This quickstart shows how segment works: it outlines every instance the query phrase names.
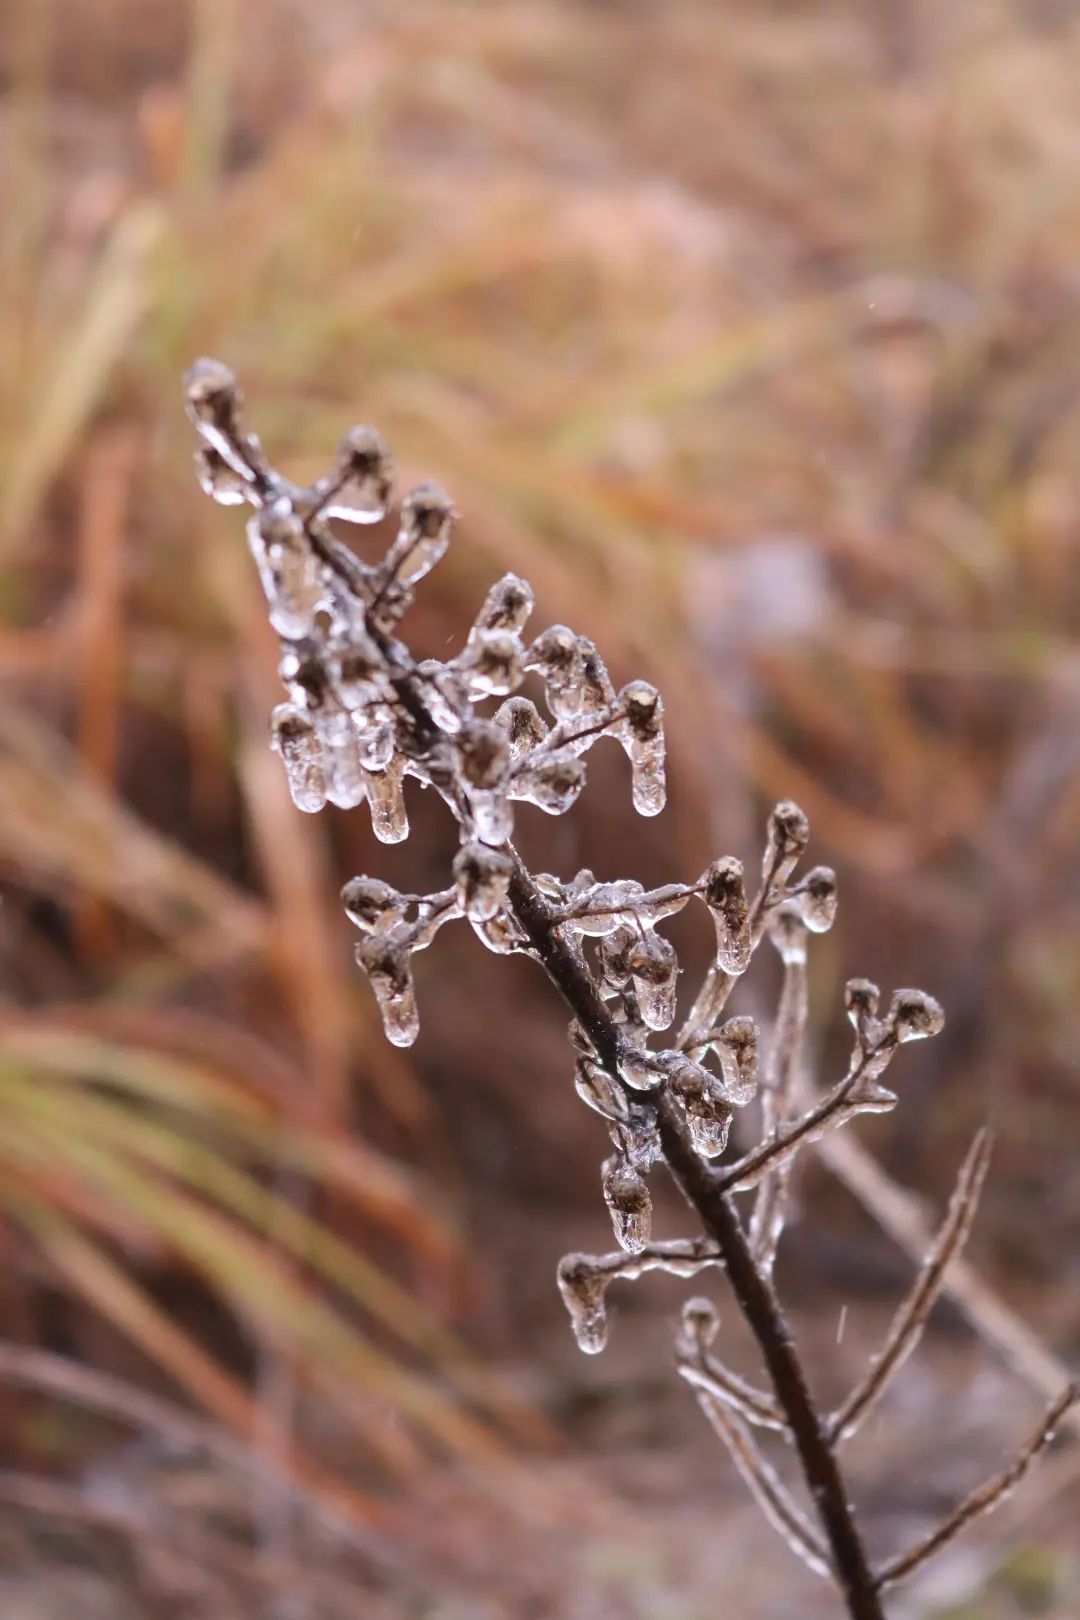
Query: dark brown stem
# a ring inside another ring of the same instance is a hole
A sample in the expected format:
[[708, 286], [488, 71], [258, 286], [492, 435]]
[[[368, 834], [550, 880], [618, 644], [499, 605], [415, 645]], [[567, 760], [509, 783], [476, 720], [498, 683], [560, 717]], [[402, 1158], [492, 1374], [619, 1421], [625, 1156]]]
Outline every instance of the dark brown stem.
[[[771, 1285], [756, 1264], [738, 1212], [707, 1163], [694, 1150], [683, 1121], [672, 1101], [662, 1094], [657, 1103], [662, 1151], [673, 1179], [719, 1249], [736, 1302], [758, 1344], [778, 1402], [790, 1428], [814, 1505], [828, 1540], [832, 1567], [852, 1620], [884, 1620], [881, 1599], [835, 1457], [797, 1355], [789, 1327]], [[591, 979], [553, 925], [553, 913], [524, 866], [518, 863], [510, 883], [509, 901], [530, 946], [590, 1040], [602, 1066], [618, 1082], [618, 1032]]]

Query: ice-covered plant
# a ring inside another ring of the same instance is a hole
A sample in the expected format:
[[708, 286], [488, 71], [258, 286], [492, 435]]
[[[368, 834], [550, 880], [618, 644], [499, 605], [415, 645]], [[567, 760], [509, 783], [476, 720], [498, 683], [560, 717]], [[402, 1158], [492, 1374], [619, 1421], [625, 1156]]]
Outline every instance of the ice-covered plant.
[[[648, 890], [632, 879], [604, 880], [585, 870], [568, 879], [529, 872], [512, 843], [516, 802], [526, 801], [555, 816], [569, 810], [585, 786], [587, 754], [603, 738], [613, 738], [629, 756], [635, 809], [653, 816], [665, 806], [663, 703], [657, 689], [638, 679], [617, 690], [594, 643], [561, 624], [531, 635], [532, 589], [513, 573], [493, 584], [460, 650], [445, 660], [416, 660], [396, 631], [417, 584], [446, 552], [456, 515], [449, 497], [433, 483], [417, 487], [400, 502], [397, 535], [378, 562], [363, 562], [333, 535], [329, 520], [373, 525], [392, 509], [392, 459], [381, 437], [366, 426], [349, 431], [329, 472], [300, 488], [272, 469], [245, 421], [238, 383], [222, 363], [201, 359], [187, 375], [187, 409], [199, 436], [198, 475], [204, 490], [223, 505], [251, 505], [247, 535], [280, 644], [284, 700], [272, 713], [271, 736], [299, 810], [368, 805], [377, 838], [391, 844], [409, 836], [404, 780], [411, 776], [444, 799], [461, 832], [447, 888], [429, 895], [403, 894], [376, 877], [356, 877], [343, 888], [344, 910], [361, 935], [356, 950], [391, 1042], [407, 1047], [419, 1032], [412, 959], [448, 923], [462, 918], [495, 954], [522, 953], [542, 966], [570, 1009], [576, 1092], [605, 1121], [612, 1145], [600, 1179], [618, 1247], [611, 1255], [568, 1254], [558, 1266], [558, 1284], [581, 1350], [599, 1353], [608, 1338], [607, 1292], [613, 1283], [660, 1269], [684, 1278], [717, 1270], [758, 1344], [770, 1387], [754, 1387], [719, 1359], [719, 1318], [711, 1300], [689, 1299], [675, 1345], [676, 1365], [767, 1515], [810, 1569], [835, 1581], [856, 1620], [882, 1616], [882, 1591], [912, 1572], [974, 1517], [999, 1502], [1046, 1444], [1075, 1391], [1065, 1389], [1014, 1461], [917, 1544], [882, 1564], [872, 1566], [845, 1487], [839, 1454], [912, 1350], [972, 1219], [991, 1144], [985, 1131], [973, 1143], [939, 1234], [864, 1377], [832, 1416], [819, 1411], [771, 1280], [794, 1160], [803, 1149], [862, 1114], [890, 1110], [897, 1101], [885, 1078], [899, 1047], [940, 1032], [944, 1013], [926, 992], [899, 988], [883, 1006], [876, 985], [852, 978], [845, 999], [855, 1038], [846, 1073], [829, 1089], [810, 1095], [802, 1075], [809, 940], [834, 922], [836, 877], [823, 865], [798, 872], [810, 838], [806, 818], [794, 803], [779, 803], [769, 818], [760, 878], [748, 887], [742, 863], [727, 856], [692, 881]], [[715, 926], [715, 950], [698, 995], [676, 1035], [677, 955], [660, 926], [692, 901], [706, 907]], [[782, 991], [766, 1051], [751, 1017], [725, 1015], [732, 991], [766, 942], [782, 961]], [[674, 1180], [701, 1227], [689, 1238], [653, 1240], [649, 1178], [661, 1165]], [[767, 1461], [754, 1435], [770, 1429], [791, 1443], [809, 1496], [804, 1509]], [[756, 1097], [763, 1125], [757, 1146], [727, 1161], [731, 1120]], [[540, 678], [547, 713], [518, 691], [530, 671]]]

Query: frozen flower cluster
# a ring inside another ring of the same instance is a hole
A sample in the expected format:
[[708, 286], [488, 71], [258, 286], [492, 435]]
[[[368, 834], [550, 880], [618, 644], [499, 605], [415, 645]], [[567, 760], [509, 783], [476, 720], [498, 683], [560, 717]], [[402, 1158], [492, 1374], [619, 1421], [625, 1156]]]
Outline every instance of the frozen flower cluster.
[[[779, 803], [768, 818], [760, 875], [751, 886], [739, 859], [717, 859], [694, 882], [651, 888], [582, 871], [569, 879], [527, 872], [512, 843], [516, 804], [528, 803], [553, 816], [570, 810], [585, 786], [587, 753], [604, 736], [616, 740], [629, 759], [634, 807], [653, 816], [665, 805], [663, 704], [656, 688], [638, 679], [617, 690], [594, 643], [561, 624], [531, 634], [532, 590], [513, 573], [493, 584], [459, 650], [450, 658], [416, 660], [397, 631], [417, 585], [447, 552], [457, 515], [448, 496], [434, 483], [409, 491], [397, 506], [396, 531], [377, 561], [361, 561], [331, 526], [382, 524], [394, 507], [393, 461], [383, 439], [367, 426], [349, 430], [328, 473], [307, 487], [289, 482], [270, 466], [246, 422], [236, 378], [218, 361], [200, 360], [186, 378], [187, 409], [198, 434], [197, 471], [203, 489], [221, 504], [252, 507], [246, 533], [279, 643], [284, 698], [272, 715], [271, 736], [299, 811], [367, 804], [376, 837], [391, 844], [409, 836], [405, 779], [440, 795], [459, 824], [461, 840], [445, 890], [406, 895], [376, 877], [355, 877], [343, 889], [344, 911], [361, 936], [355, 950], [393, 1044], [410, 1046], [419, 1030], [413, 959], [451, 919], [464, 919], [494, 953], [522, 952], [541, 963], [571, 1008], [576, 1092], [603, 1120], [612, 1146], [599, 1180], [617, 1246], [609, 1255], [566, 1255], [557, 1281], [580, 1349], [597, 1354], [608, 1341], [610, 1285], [662, 1269], [684, 1279], [730, 1263], [747, 1244], [769, 1321], [755, 1329], [762, 1347], [787, 1335], [770, 1288], [799, 1152], [862, 1113], [887, 1111], [898, 1099], [883, 1081], [899, 1046], [940, 1032], [943, 1010], [922, 990], [898, 989], [886, 1005], [869, 980], [851, 979], [844, 998], [855, 1041], [846, 1071], [832, 1087], [815, 1091], [804, 1071], [808, 947], [836, 918], [836, 875], [824, 865], [799, 870], [810, 840], [806, 818], [794, 803]], [[871, 1577], [858, 1541], [836, 1537], [836, 1520], [850, 1514], [834, 1459], [911, 1351], [971, 1223], [990, 1145], [980, 1134], [963, 1168], [943, 1227], [869, 1372], [831, 1419], [818, 1418], [800, 1376], [768, 1394], [728, 1370], [718, 1356], [719, 1315], [707, 1298], [687, 1302], [675, 1361], [764, 1511], [812, 1570], [838, 1575], [858, 1614], [879, 1613], [873, 1592], [910, 1572], [966, 1521], [1001, 1497], [1045, 1443], [1070, 1396], [1055, 1404], [1012, 1470], [969, 1500], [933, 1536]], [[680, 961], [662, 926], [692, 901], [707, 908], [715, 942], [696, 997], [678, 1022]], [[802, 1424], [805, 1474], [821, 1509], [819, 1526], [806, 1516], [760, 1452], [752, 1430], [765, 1427], [795, 1439]], [[727, 1004], [762, 944], [779, 956], [782, 989], [767, 1030]], [[702, 1218], [703, 1236], [655, 1239], [649, 1177], [664, 1162]], [[734, 1118], [756, 1104], [757, 1144], [726, 1161]], [[729, 1200], [751, 1194], [744, 1220]]]

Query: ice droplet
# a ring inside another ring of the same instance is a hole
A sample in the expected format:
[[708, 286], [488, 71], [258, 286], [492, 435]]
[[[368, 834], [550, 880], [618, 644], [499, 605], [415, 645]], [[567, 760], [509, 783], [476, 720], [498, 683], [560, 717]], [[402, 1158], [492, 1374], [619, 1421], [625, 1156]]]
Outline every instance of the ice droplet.
[[548, 814], [559, 815], [570, 809], [584, 788], [586, 777], [586, 768], [582, 762], [570, 753], [555, 751], [514, 774], [509, 797], [530, 802]]
[[498, 631], [521, 632], [530, 615], [534, 604], [534, 595], [530, 584], [513, 573], [507, 573], [491, 587], [474, 624], [474, 632]]
[[611, 1217], [614, 1232], [619, 1245], [629, 1253], [639, 1253], [648, 1245], [651, 1235], [652, 1203], [648, 1188], [642, 1176], [631, 1164], [616, 1155], [606, 1161], [603, 1168], [603, 1195]]
[[274, 708], [271, 720], [271, 746], [282, 758], [292, 799], [297, 808], [308, 813], [314, 813], [322, 809], [327, 799], [326, 773], [322, 744], [311, 718], [293, 704], [283, 703]]
[[828, 931], [833, 925], [837, 912], [837, 891], [836, 876], [832, 869], [824, 866], [817, 866], [808, 871], [791, 893], [793, 898], [797, 901], [803, 922], [810, 931], [821, 934]]
[[531, 700], [515, 696], [507, 699], [494, 714], [493, 722], [506, 732], [510, 747], [511, 758], [515, 763], [528, 755], [546, 739], [550, 729]]
[[545, 699], [552, 714], [558, 720], [571, 719], [580, 708], [584, 675], [582, 649], [579, 640], [570, 629], [562, 625], [555, 625], [542, 632], [531, 645], [526, 654], [524, 668], [538, 671], [545, 684]]
[[713, 918], [716, 931], [716, 963], [723, 971], [734, 976], [741, 975], [749, 965], [751, 950], [749, 910], [745, 894], [743, 864], [732, 856], [713, 862], [701, 876], [702, 898]]
[[449, 496], [436, 483], [424, 483], [409, 493], [402, 504], [400, 530], [386, 558], [386, 568], [389, 576], [405, 587], [415, 584], [437, 564], [448, 548], [456, 514]]
[[558, 1287], [569, 1314], [572, 1327], [579, 1349], [587, 1354], [597, 1354], [603, 1350], [607, 1342], [608, 1324], [605, 1302], [605, 1283], [588, 1257], [582, 1254], [569, 1254], [560, 1261], [557, 1273]]
[[206, 445], [197, 450], [194, 456], [197, 480], [203, 492], [223, 506], [243, 505], [251, 493], [251, 484], [214, 446]]
[[400, 756], [394, 756], [383, 770], [366, 772], [365, 780], [374, 834], [380, 842], [390, 844], [404, 841], [409, 835], [409, 824], [403, 789], [404, 766]]
[[650, 930], [637, 941], [629, 955], [629, 967], [642, 1019], [652, 1030], [666, 1029], [675, 1017], [678, 962], [675, 950], [668, 940]]
[[618, 700], [625, 712], [620, 735], [631, 763], [633, 804], [639, 814], [650, 816], [660, 813], [666, 801], [665, 754], [662, 700], [658, 691], [646, 682], [636, 681], [623, 688]]
[[523, 678], [523, 649], [519, 638], [512, 632], [492, 631], [478, 633], [471, 637], [456, 665], [466, 680], [469, 698], [478, 700], [491, 696], [503, 696], [515, 690]]
[[342, 903], [350, 920], [365, 933], [385, 932], [403, 920], [407, 909], [407, 902], [397, 890], [380, 879], [359, 875], [348, 881], [341, 890]]
[[344, 436], [333, 468], [326, 481], [326, 495], [321, 509], [323, 515], [356, 524], [373, 524], [385, 516], [392, 490], [393, 466], [392, 456], [384, 440], [375, 430], [365, 426], [354, 426]]
[[420, 1029], [408, 947], [395, 939], [393, 930], [390, 934], [374, 933], [361, 940], [356, 949], [356, 959], [367, 975], [379, 1007], [387, 1040], [396, 1046], [407, 1047], [414, 1043]]
[[513, 869], [513, 860], [506, 852], [475, 841], [462, 844], [453, 863], [453, 873], [461, 904], [468, 918], [474, 922], [490, 921], [504, 905]]

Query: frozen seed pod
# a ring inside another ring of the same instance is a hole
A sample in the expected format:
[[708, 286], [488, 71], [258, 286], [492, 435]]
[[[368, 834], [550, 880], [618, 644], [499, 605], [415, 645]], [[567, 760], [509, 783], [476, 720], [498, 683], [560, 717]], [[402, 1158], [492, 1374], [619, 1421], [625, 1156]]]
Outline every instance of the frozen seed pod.
[[789, 899], [776, 906], [769, 912], [767, 926], [770, 939], [785, 964], [791, 965], [804, 964], [807, 959], [807, 929], [798, 900]]
[[643, 681], [636, 681], [623, 688], [618, 698], [625, 714], [621, 729], [621, 738], [631, 763], [633, 805], [640, 815], [653, 816], [662, 810], [666, 801], [665, 752], [662, 699], [657, 689]]
[[732, 1077], [725, 1064], [724, 1077], [729, 1100], [737, 1107], [746, 1106], [756, 1096], [759, 1074], [759, 1032], [754, 1019], [748, 1015], [737, 1015], [728, 1019], [718, 1030], [718, 1045], [732, 1056], [735, 1072]]
[[534, 603], [532, 586], [515, 574], [509, 572], [492, 586], [474, 623], [474, 633], [498, 631], [515, 633], [521, 631], [531, 613]]
[[603, 1167], [603, 1196], [610, 1215], [616, 1239], [622, 1249], [630, 1253], [639, 1253], [647, 1247], [651, 1236], [652, 1214], [652, 1203], [648, 1188], [641, 1174], [626, 1160], [614, 1156], [606, 1161]]
[[504, 906], [513, 869], [513, 860], [506, 852], [475, 841], [463, 844], [453, 862], [453, 876], [462, 908], [471, 921], [481, 922], [490, 920]]
[[582, 1254], [569, 1254], [560, 1261], [557, 1273], [558, 1288], [568, 1312], [578, 1348], [587, 1354], [596, 1354], [604, 1350], [608, 1335], [608, 1324], [605, 1300], [606, 1279], [598, 1273], [589, 1257]]
[[271, 721], [271, 746], [281, 756], [286, 772], [290, 794], [297, 808], [308, 813], [315, 813], [323, 808], [327, 799], [326, 767], [322, 743], [311, 718], [293, 704], [283, 703], [274, 708]]
[[361, 940], [356, 947], [356, 960], [366, 973], [377, 1001], [387, 1039], [396, 1046], [407, 1047], [414, 1043], [420, 1030], [408, 944], [395, 937], [397, 930], [386, 933], [374, 933]]
[[586, 768], [582, 762], [569, 753], [558, 751], [541, 758], [515, 773], [509, 791], [509, 796], [513, 799], [531, 802], [547, 814], [560, 815], [570, 809], [584, 788], [586, 777]]
[[899, 1043], [935, 1036], [943, 1029], [945, 1020], [944, 1012], [939, 1002], [927, 993], [917, 989], [900, 989], [895, 991], [886, 1019], [886, 1027]]
[[242, 477], [246, 478], [249, 470], [248, 449], [257, 454], [257, 446], [246, 432], [243, 417], [243, 397], [234, 373], [222, 363], [210, 358], [200, 358], [185, 374], [185, 398], [188, 415], [203, 441]]
[[522, 948], [525, 943], [525, 939], [510, 913], [501, 909], [489, 919], [478, 921], [470, 919], [474, 932], [484, 945], [495, 954], [510, 954]]
[[334, 466], [318, 493], [323, 496], [321, 510], [323, 515], [356, 524], [374, 524], [385, 516], [392, 492], [393, 470], [392, 456], [384, 440], [374, 429], [362, 425], [351, 428], [343, 438]]
[[499, 844], [505, 842], [512, 829], [512, 813], [506, 799], [505, 783], [510, 761], [509, 743], [504, 731], [490, 720], [472, 720], [462, 727], [455, 738], [458, 770], [465, 787], [477, 835], [484, 843]]
[[579, 713], [581, 720], [595, 720], [606, 715], [613, 709], [616, 700], [615, 691], [604, 661], [594, 643], [586, 637], [578, 637], [578, 643], [581, 655], [582, 673], [582, 683]]
[[429, 714], [437, 727], [444, 732], [451, 735], [458, 733], [469, 718], [470, 710], [465, 679], [456, 671], [433, 659], [424, 661], [417, 666], [417, 672], [424, 682], [424, 700]]
[[581, 704], [584, 672], [581, 646], [577, 637], [566, 626], [555, 625], [542, 632], [526, 651], [524, 669], [537, 671], [545, 683], [545, 699], [552, 714], [559, 721], [575, 716]]
[[807, 873], [790, 893], [797, 902], [803, 922], [810, 931], [818, 934], [827, 932], [834, 924], [837, 911], [837, 885], [834, 870], [824, 866], [817, 866]]
[[711, 1300], [703, 1296], [694, 1296], [683, 1304], [681, 1315], [681, 1336], [683, 1347], [692, 1354], [701, 1355], [713, 1345], [719, 1332], [720, 1318], [716, 1307]]
[[365, 783], [374, 834], [381, 843], [390, 844], [404, 841], [409, 835], [409, 823], [403, 788], [404, 762], [400, 756], [394, 755], [383, 770], [365, 772]]
[[701, 877], [702, 898], [712, 915], [716, 931], [716, 963], [721, 970], [733, 976], [741, 975], [749, 965], [752, 946], [749, 924], [749, 909], [745, 893], [743, 864], [732, 856], [713, 862]]
[[675, 1016], [678, 961], [674, 948], [666, 938], [650, 931], [638, 939], [629, 956], [630, 972], [642, 1019], [651, 1029], [660, 1030], [669, 1027]]
[[408, 901], [394, 888], [381, 880], [365, 876], [358, 876], [349, 880], [341, 890], [342, 903], [350, 921], [364, 933], [385, 933], [403, 920], [407, 911]]
[[283, 499], [262, 510], [252, 522], [261, 550], [261, 574], [268, 601], [270, 622], [279, 635], [287, 639], [297, 639], [311, 634], [317, 613], [323, 605], [325, 592], [320, 566], [305, 536], [302, 522]]
[[666, 1072], [669, 1091], [682, 1105], [692, 1143], [698, 1153], [707, 1158], [718, 1157], [726, 1149], [733, 1111], [722, 1084], [701, 1065], [676, 1052], [657, 1054]]
[[847, 1015], [857, 1034], [861, 1046], [872, 1044], [881, 1032], [876, 1018], [880, 999], [880, 991], [877, 985], [865, 978], [852, 978], [845, 986], [844, 1004]]
[[425, 483], [411, 492], [403, 502], [399, 533], [387, 556], [386, 567], [389, 576], [402, 585], [408, 587], [418, 582], [437, 564], [448, 548], [456, 513], [448, 494], [436, 483]]
[[511, 758], [515, 763], [525, 758], [543, 743], [550, 733], [550, 729], [531, 700], [517, 696], [507, 699], [494, 714], [492, 722], [505, 731], [509, 742]]
[[197, 450], [194, 457], [197, 479], [202, 491], [224, 507], [241, 505], [255, 494], [247, 475], [240, 473], [213, 445], [206, 445]]
[[455, 662], [465, 681], [468, 695], [473, 701], [492, 696], [504, 696], [515, 690], [521, 683], [524, 673], [522, 664], [523, 650], [519, 637], [510, 631], [484, 631], [471, 637], [463, 653]]
[[664, 1077], [664, 1070], [658, 1066], [658, 1057], [664, 1055], [649, 1052], [642, 1042], [638, 1042], [629, 1034], [623, 1033], [620, 1038], [617, 1051], [617, 1064], [620, 1077], [626, 1085], [637, 1091], [647, 1092], [656, 1090]]
[[597, 952], [601, 978], [605, 988], [610, 991], [622, 990], [629, 982], [631, 974], [631, 956], [638, 939], [637, 933], [630, 927], [620, 926], [598, 940]]
[[774, 807], [767, 824], [766, 846], [763, 861], [763, 875], [766, 881], [777, 887], [783, 884], [806, 849], [809, 841], [809, 824], [803, 811], [791, 801], [782, 801]]
[[621, 1088], [595, 1061], [585, 1055], [578, 1059], [575, 1071], [575, 1089], [579, 1097], [592, 1109], [606, 1119], [616, 1123], [625, 1122], [628, 1118], [628, 1106]]

